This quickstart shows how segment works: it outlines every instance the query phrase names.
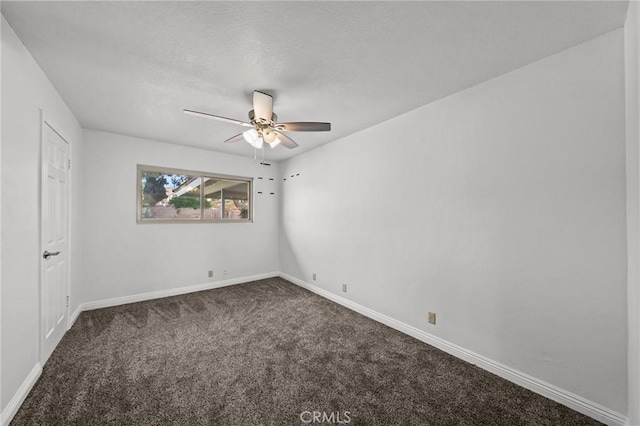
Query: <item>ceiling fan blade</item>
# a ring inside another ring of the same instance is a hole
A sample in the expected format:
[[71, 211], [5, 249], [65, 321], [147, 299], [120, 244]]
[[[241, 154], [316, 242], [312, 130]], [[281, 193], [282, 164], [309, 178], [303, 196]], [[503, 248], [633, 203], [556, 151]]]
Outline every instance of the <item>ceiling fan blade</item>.
[[256, 119], [262, 119], [267, 122], [272, 122], [273, 106], [273, 100], [272, 96], [262, 92], [258, 91], [254, 91], [253, 96], [253, 107]]
[[183, 110], [184, 113], [196, 116], [201, 117], [232, 123], [247, 127], [252, 127], [254, 126], [250, 123], [234, 119], [218, 116], [202, 112], [186, 109]]
[[295, 148], [299, 146], [295, 141], [282, 133], [278, 132], [274, 132], [277, 136], [280, 141], [281, 141], [280, 145], [282, 145], [290, 149], [291, 149]]
[[241, 141], [245, 140], [244, 139], [243, 133], [240, 133], [224, 141], [224, 143], [235, 143]]
[[291, 122], [289, 123], [279, 123], [275, 126], [278, 130], [287, 131], [331, 131], [331, 123], [317, 122]]

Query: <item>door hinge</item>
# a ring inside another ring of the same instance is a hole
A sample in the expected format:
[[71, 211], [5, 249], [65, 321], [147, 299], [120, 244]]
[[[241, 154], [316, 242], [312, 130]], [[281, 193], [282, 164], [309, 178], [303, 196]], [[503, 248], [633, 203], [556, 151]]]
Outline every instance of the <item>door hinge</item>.
[[68, 169], [72, 168], [71, 167], [71, 159], [68, 159]]
[[66, 306], [69, 307], [69, 296], [66, 296]]

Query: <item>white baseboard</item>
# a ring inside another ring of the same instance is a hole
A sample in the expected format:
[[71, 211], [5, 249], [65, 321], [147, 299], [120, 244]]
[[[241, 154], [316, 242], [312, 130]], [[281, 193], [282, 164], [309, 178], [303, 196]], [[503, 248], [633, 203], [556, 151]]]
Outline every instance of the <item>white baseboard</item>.
[[69, 330], [73, 325], [82, 311], [83, 311], [84, 304], [79, 304], [79, 305], [69, 318], [67, 330]]
[[6, 426], [9, 424], [17, 412], [32, 388], [42, 373], [42, 367], [40, 363], [36, 363], [36, 364], [21, 385], [0, 415], [0, 426]]
[[230, 279], [222, 281], [211, 282], [189, 286], [170, 289], [152, 292], [114, 298], [83, 303], [78, 309], [84, 311], [144, 301], [173, 296], [234, 285], [258, 280], [280, 276], [280, 272], [267, 273]]
[[299, 286], [348, 308], [426, 343], [510, 381], [608, 425], [623, 426], [628, 422], [626, 416], [565, 390], [466, 349], [419, 329], [385, 315], [301, 280], [285, 273], [280, 273], [281, 277]]

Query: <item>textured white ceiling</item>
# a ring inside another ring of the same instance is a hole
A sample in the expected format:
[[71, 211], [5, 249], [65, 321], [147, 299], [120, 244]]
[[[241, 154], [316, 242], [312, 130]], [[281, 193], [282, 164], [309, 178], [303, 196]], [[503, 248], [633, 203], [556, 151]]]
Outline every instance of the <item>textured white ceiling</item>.
[[275, 95], [275, 110], [281, 121], [330, 121], [334, 129], [328, 133], [289, 133], [301, 146], [291, 151], [282, 147], [265, 150], [265, 158], [276, 162], [340, 138], [622, 26], [628, 4], [624, 2], [196, 2], [1, 2], [1, 11], [84, 127], [253, 157], [250, 145], [221, 143], [244, 128], [182, 114], [183, 107], [246, 120], [254, 88]]

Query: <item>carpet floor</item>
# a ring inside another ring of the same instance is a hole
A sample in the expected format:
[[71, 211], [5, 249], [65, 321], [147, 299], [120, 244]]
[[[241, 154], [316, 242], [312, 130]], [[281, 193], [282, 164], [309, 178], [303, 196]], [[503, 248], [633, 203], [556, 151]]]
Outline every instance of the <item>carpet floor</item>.
[[277, 277], [223, 288], [109, 308], [83, 312], [46, 363], [41, 376], [13, 420], [12, 425], [289, 425], [322, 424], [385, 425], [587, 425], [600, 423], [370, 319]]

